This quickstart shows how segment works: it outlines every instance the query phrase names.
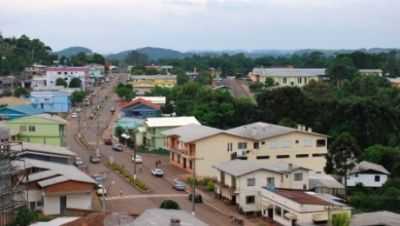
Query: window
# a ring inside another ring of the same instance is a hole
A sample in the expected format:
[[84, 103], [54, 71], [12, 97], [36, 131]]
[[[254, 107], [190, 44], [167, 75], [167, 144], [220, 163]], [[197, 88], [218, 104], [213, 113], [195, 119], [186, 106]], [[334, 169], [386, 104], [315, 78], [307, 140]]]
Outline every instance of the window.
[[178, 153], [177, 159], [177, 163], [180, 164], [181, 160], [181, 157]]
[[264, 144], [267, 142], [263, 141], [261, 143], [262, 145], [266, 145]]
[[255, 186], [256, 182], [256, 179], [254, 178], [247, 178], [247, 185], [248, 187]]
[[299, 144], [299, 140], [295, 140], [295, 144]]
[[256, 149], [259, 149], [259, 142], [254, 142], [253, 146], [255, 150]]
[[303, 173], [295, 173], [294, 176], [294, 180], [297, 181], [302, 181], [303, 179]]
[[324, 153], [316, 153], [311, 155], [314, 157], [324, 157], [327, 155]]
[[255, 196], [246, 196], [246, 204], [254, 204], [255, 202]]
[[21, 125], [20, 128], [20, 132], [26, 132], [27, 129], [25, 125]]
[[267, 155], [259, 155], [261, 156], [256, 156], [256, 159], [268, 159], [271, 157]]
[[300, 76], [298, 79], [298, 83], [301, 84], [302, 82], [302, 78]]
[[286, 84], [287, 82], [287, 78], [283, 78], [283, 84]]
[[287, 216], [287, 215], [289, 212], [288, 211], [284, 209], [283, 212], [283, 218], [286, 220], [290, 220]]
[[380, 176], [378, 175], [376, 175], [374, 179], [376, 183], [377, 182], [380, 182]]
[[267, 187], [275, 187], [275, 178], [273, 177], [267, 177]]
[[233, 146], [232, 143], [228, 143], [227, 146], [227, 150], [228, 152], [233, 150]]
[[316, 143], [317, 145], [317, 147], [325, 147], [326, 145], [326, 140], [324, 139], [318, 139]]
[[282, 210], [279, 206], [275, 206], [275, 213], [276, 215], [281, 216], [282, 214]]
[[291, 156], [287, 155], [277, 155], [276, 158], [279, 159], [289, 158]]
[[312, 140], [313, 139], [305, 139], [301, 142], [303, 142], [303, 146], [306, 147], [312, 147], [313, 144], [311, 143], [313, 143]]
[[35, 132], [36, 130], [35, 126], [31, 125], [30, 125], [28, 129], [29, 129], [29, 132]]
[[296, 154], [296, 158], [308, 158], [309, 156], [309, 154]]
[[247, 147], [247, 143], [245, 142], [239, 142], [238, 145], [238, 149], [246, 149]]

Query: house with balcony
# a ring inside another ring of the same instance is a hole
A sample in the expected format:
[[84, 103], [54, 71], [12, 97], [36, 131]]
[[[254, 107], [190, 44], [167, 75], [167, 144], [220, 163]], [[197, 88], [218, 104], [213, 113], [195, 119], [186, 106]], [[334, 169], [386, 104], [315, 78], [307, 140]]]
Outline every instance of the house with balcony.
[[159, 149], [164, 147], [164, 143], [165, 137], [162, 133], [164, 131], [182, 126], [191, 124], [195, 124], [200, 125], [200, 123], [195, 117], [191, 116], [183, 116], [179, 117], [163, 117], [147, 118], [144, 124], [146, 133], [145, 134], [145, 143], [149, 151], [150, 150]]
[[261, 187], [276, 188], [299, 189], [308, 190], [308, 174], [310, 170], [303, 167], [299, 167], [292, 164], [278, 161], [269, 163], [268, 164], [262, 161], [252, 160], [245, 161], [243, 160], [231, 160], [214, 165], [214, 167], [217, 171], [217, 181], [215, 191], [218, 196], [223, 199], [230, 200], [232, 204], [237, 205], [240, 211], [245, 213], [254, 212], [259, 212], [260, 208], [257, 204], [257, 195]]
[[338, 214], [347, 214], [351, 217], [351, 208], [344, 204], [334, 196], [305, 191], [303, 190], [287, 189], [262, 187], [259, 191], [259, 195], [258, 204], [261, 210], [262, 216], [280, 224], [284, 226], [305, 225], [309, 226], [316, 225], [325, 225]]
[[234, 159], [249, 160], [258, 160], [267, 163], [277, 161], [281, 161], [306, 168], [318, 172], [323, 172], [326, 163], [327, 147], [327, 135], [316, 133], [302, 126], [296, 129], [262, 122], [257, 122], [226, 130], [222, 130], [204, 126], [194, 125], [188, 125], [165, 131], [162, 134], [166, 136], [165, 148], [170, 151], [170, 160], [171, 164], [178, 166], [190, 172], [193, 164], [193, 159], [201, 159], [196, 162], [196, 171], [199, 176], [215, 177], [216, 173], [212, 166], [218, 163]]
[[66, 113], [70, 111], [71, 109], [71, 103], [70, 96], [71, 94], [69, 92], [53, 90], [43, 90], [39, 91], [35, 91], [31, 92], [30, 101], [31, 99], [32, 105], [33, 107], [47, 113]]
[[5, 126], [9, 128], [12, 134], [17, 134], [15, 138], [19, 141], [41, 144], [47, 144], [59, 146], [64, 146], [65, 142], [65, 132], [64, 132], [67, 121], [60, 117], [55, 115], [43, 114], [37, 114], [39, 115], [34, 115], [10, 120], [6, 121]]
[[294, 68], [288, 67], [286, 68], [255, 68], [249, 73], [248, 77], [254, 82], [258, 82], [265, 83], [266, 79], [269, 78], [273, 80], [275, 85], [279, 87], [289, 86], [296, 87], [302, 87], [308, 84], [311, 80], [318, 81], [322, 80], [324, 76], [326, 76], [326, 68]]
[[26, 196], [30, 209], [40, 211], [46, 215], [68, 215], [69, 210], [75, 213], [81, 211], [86, 212], [93, 209], [94, 205], [92, 201], [95, 190], [96, 181], [73, 165], [72, 165], [27, 158], [22, 158], [11, 162], [18, 172], [25, 172], [19, 175], [28, 175], [17, 179], [20, 181], [26, 186], [24, 198]]
[[366, 161], [362, 161], [362, 162], [356, 164], [351, 170], [346, 178], [347, 180], [347, 186], [352, 187], [354, 187], [360, 184], [365, 187], [378, 188], [383, 186], [388, 179], [390, 172], [387, 170], [382, 166], [381, 165]]

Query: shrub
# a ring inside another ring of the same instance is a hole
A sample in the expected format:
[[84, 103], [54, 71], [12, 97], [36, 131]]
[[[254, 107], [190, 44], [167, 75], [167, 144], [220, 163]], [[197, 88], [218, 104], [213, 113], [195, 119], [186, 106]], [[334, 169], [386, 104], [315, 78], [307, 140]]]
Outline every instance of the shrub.
[[179, 210], [180, 208], [178, 203], [172, 200], [165, 200], [161, 203], [160, 208], [163, 209], [174, 209]]
[[209, 192], [213, 192], [215, 188], [215, 185], [213, 181], [211, 180], [209, 181], [208, 181], [207, 185], [207, 189]]
[[38, 214], [35, 212], [25, 207], [23, 207], [17, 210], [16, 219], [13, 225], [18, 226], [27, 226], [38, 219]]
[[332, 220], [332, 226], [350, 226], [350, 218], [349, 214], [345, 213], [342, 213], [338, 214], [334, 214]]
[[122, 176], [133, 186], [139, 190], [144, 192], [149, 190], [149, 189], [145, 183], [137, 178], [136, 179], [135, 181], [134, 177], [128, 172], [130, 171], [126, 170], [124, 166], [116, 163], [107, 162], [106, 166], [110, 168], [113, 171]]

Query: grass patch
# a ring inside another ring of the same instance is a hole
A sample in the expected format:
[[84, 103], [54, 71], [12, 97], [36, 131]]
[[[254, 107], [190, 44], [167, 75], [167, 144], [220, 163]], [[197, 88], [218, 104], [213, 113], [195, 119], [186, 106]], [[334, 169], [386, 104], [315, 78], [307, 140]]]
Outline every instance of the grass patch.
[[107, 162], [106, 165], [109, 168], [116, 173], [123, 177], [126, 181], [137, 189], [142, 192], [147, 192], [150, 190], [145, 183], [137, 178], [135, 180], [134, 177], [129, 173], [128, 169], [127, 171], [124, 166], [116, 163]]

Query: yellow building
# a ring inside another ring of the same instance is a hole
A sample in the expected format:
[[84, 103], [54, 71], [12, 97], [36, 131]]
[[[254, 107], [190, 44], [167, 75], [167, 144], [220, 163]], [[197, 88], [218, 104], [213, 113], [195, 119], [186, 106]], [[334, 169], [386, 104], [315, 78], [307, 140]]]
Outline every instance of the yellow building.
[[323, 172], [326, 163], [327, 147], [327, 136], [322, 134], [315, 133], [310, 130], [306, 130], [301, 127], [298, 129], [290, 128], [261, 122], [257, 122], [228, 130], [221, 130], [209, 127], [198, 125], [189, 125], [165, 131], [163, 133], [166, 137], [166, 149], [170, 151], [170, 163], [192, 173], [195, 158], [196, 159], [195, 166], [197, 176], [212, 177], [216, 176], [216, 170], [212, 168], [216, 164], [225, 161], [234, 159], [251, 160], [257, 160], [266, 162], [277, 161], [281, 161], [289, 163], [319, 172]]
[[271, 78], [274, 82], [275, 85], [279, 87], [288, 86], [302, 87], [308, 84], [312, 80], [317, 81], [321, 80], [323, 76], [327, 73], [325, 68], [254, 68], [252, 72], [249, 73], [248, 77], [254, 82], [258, 82], [265, 83], [267, 78]]
[[130, 75], [129, 78], [130, 79], [130, 83], [139, 95], [143, 95], [147, 92], [151, 91], [151, 89], [157, 86], [161, 87], [170, 88], [174, 87], [176, 84], [176, 75]]

